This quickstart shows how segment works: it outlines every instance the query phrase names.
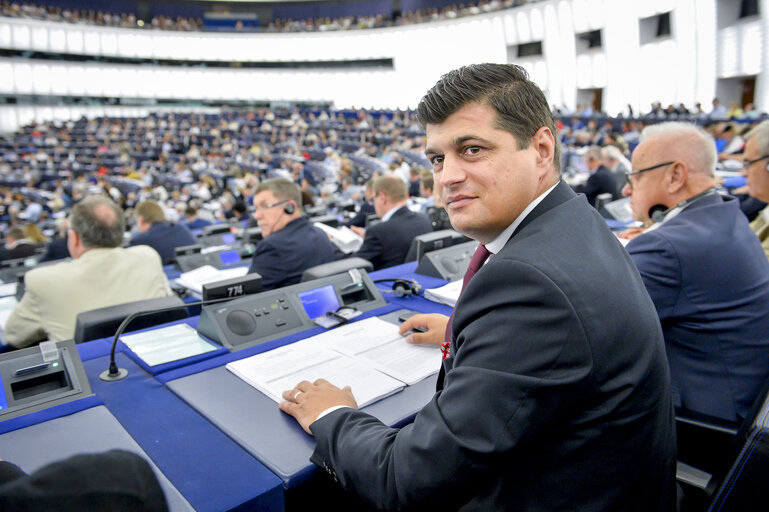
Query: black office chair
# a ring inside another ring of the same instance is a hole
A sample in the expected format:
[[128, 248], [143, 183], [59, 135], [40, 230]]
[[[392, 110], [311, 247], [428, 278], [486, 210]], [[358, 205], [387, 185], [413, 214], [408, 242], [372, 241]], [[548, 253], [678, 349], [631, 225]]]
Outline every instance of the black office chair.
[[452, 246], [454, 243], [455, 235], [459, 235], [456, 231], [449, 229], [444, 230], [434, 231], [417, 236], [413, 239], [406, 257], [404, 263], [415, 261], [419, 261], [423, 255], [427, 252]]
[[305, 270], [301, 278], [301, 282], [308, 281], [343, 273], [353, 269], [363, 269], [369, 272], [373, 272], [373, 264], [364, 258], [353, 257], [315, 266]]
[[[765, 500], [765, 489], [769, 481], [769, 381], [738, 431], [724, 422], [708, 422], [678, 415], [677, 422], [679, 445], [679, 459], [676, 477], [684, 492], [684, 498], [679, 512], [697, 512], [701, 511], [716, 512], [760, 510], [759, 504]], [[699, 454], [694, 456], [705, 468], [682, 462], [682, 455], [689, 458], [695, 452], [688, 441], [691, 436], [699, 441]]]
[[613, 200], [613, 195], [610, 193], [603, 193], [596, 196], [595, 209], [599, 211], [607, 204]]
[[[81, 343], [114, 335], [121, 323], [130, 315], [139, 311], [147, 311], [185, 304], [178, 296], [172, 296], [142, 300], [92, 310], [80, 313], [77, 317], [74, 337], [75, 343]], [[138, 317], [127, 326], [126, 333], [160, 324], [187, 318], [188, 314], [187, 309], [183, 308], [175, 311], [159, 313]]]

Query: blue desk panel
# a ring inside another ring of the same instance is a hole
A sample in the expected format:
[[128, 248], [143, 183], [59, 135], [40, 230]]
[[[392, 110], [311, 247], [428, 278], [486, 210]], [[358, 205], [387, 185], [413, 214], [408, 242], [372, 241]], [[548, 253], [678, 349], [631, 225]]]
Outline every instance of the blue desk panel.
[[[93, 453], [116, 449], [121, 449], [135, 453], [148, 461], [148, 456], [128, 434], [109, 411], [100, 405], [0, 435], [0, 451], [5, 459], [11, 461], [28, 473], [33, 472], [48, 464], [81, 453]], [[190, 505], [155, 465], [150, 461], [162, 487], [171, 512], [188, 512], [193, 510]]]
[[117, 354], [118, 365], [130, 371], [127, 379], [115, 382], [102, 382], [97, 375], [108, 367], [108, 357], [98, 357], [84, 362], [85, 370], [94, 392], [105, 404], [125, 429], [139, 444], [159, 468], [197, 511], [217, 511], [253, 508], [261, 510], [283, 510], [283, 492], [281, 480], [195, 411], [190, 408], [141, 368], [123, 354]]

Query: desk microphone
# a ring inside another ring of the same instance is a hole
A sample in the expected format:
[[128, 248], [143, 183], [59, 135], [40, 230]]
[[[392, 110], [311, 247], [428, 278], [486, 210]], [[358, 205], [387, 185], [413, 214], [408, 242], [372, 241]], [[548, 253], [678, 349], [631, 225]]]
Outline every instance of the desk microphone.
[[227, 297], [216, 299], [206, 300], [167, 307], [135, 312], [130, 315], [121, 323], [114, 336], [110, 354], [110, 362], [109, 369], [99, 374], [99, 378], [104, 381], [116, 381], [124, 379], [128, 374], [128, 370], [116, 366], [115, 355], [116, 347], [119, 337], [130, 323], [136, 318], [147, 315], [178, 310], [190, 307], [209, 305], [232, 300], [239, 297], [235, 296], [233, 297]]

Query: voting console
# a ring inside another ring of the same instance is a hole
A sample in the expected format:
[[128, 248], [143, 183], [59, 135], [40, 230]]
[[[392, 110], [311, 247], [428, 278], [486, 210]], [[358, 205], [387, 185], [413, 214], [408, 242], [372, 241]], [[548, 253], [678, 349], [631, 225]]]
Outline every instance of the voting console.
[[346, 309], [364, 312], [386, 305], [381, 294], [364, 270], [354, 270], [343, 274], [339, 274], [241, 298], [222, 304], [203, 307], [198, 325], [198, 332], [234, 351], [256, 345], [281, 337], [307, 330], [316, 326], [317, 320]]

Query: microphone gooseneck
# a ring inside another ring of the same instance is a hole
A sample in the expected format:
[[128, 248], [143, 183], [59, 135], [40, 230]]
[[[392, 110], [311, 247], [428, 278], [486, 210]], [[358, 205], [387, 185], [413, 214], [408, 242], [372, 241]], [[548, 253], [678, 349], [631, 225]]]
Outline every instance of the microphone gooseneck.
[[122, 380], [128, 375], [128, 370], [118, 367], [115, 360], [116, 348], [117, 343], [120, 336], [134, 319], [146, 315], [173, 311], [190, 307], [210, 305], [231, 300], [239, 297], [226, 297], [224, 298], [214, 299], [206, 301], [201, 301], [162, 308], [135, 312], [125, 318], [118, 328], [113, 338], [110, 354], [110, 361], [109, 368], [98, 375], [100, 379], [108, 382]]

